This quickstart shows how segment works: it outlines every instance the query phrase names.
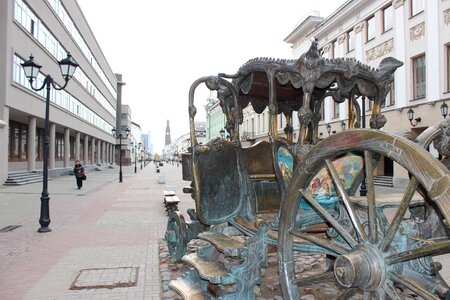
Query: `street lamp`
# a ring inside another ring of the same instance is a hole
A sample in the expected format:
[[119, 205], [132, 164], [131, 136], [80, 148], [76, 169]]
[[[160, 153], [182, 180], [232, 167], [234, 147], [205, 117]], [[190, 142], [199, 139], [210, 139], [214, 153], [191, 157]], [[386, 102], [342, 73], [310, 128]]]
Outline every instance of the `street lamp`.
[[30, 83], [31, 88], [36, 91], [39, 91], [46, 88], [46, 102], [45, 117], [44, 140], [44, 151], [43, 174], [43, 189], [41, 195], [40, 217], [39, 222], [41, 226], [37, 231], [41, 233], [52, 231], [48, 226], [51, 222], [49, 214], [49, 201], [50, 199], [48, 191], [48, 167], [49, 145], [49, 138], [48, 134], [49, 128], [49, 116], [50, 94], [50, 88], [52, 87], [56, 90], [63, 90], [67, 85], [74, 73], [78, 65], [69, 53], [67, 53], [67, 57], [58, 62], [60, 66], [61, 73], [65, 81], [64, 85], [59, 88], [50, 75], [46, 76], [41, 87], [37, 88], [33, 88], [33, 82], [37, 77], [42, 66], [35, 63], [32, 55], [30, 55], [30, 59], [21, 64], [24, 70], [26, 76]]
[[[140, 155], [140, 168], [142, 171], [143, 165], [142, 167], [143, 161], [142, 163], [144, 150], [142, 149], [141, 148]], [[140, 144], [141, 146], [141, 143]]]
[[[133, 143], [135, 142], [131, 142], [132, 147], [134, 144], [134, 152], [135, 164], [134, 162], [135, 166], [134, 173], [137, 173], [137, 151], [138, 145], [140, 149], [140, 147], [142, 143], [141, 142], [138, 144]], [[141, 168], [142, 170], [142, 165]]]
[[440, 110], [441, 114], [444, 118], [445, 120], [446, 118], [446, 117], [448, 114], [448, 106], [445, 102], [444, 100], [440, 107]]
[[331, 131], [331, 125], [330, 124], [326, 124], [328, 125], [326, 126], [328, 135], [330, 135]]
[[223, 128], [219, 131], [220, 133], [222, 139], [223, 139], [225, 135], [225, 131]]
[[112, 129], [112, 134], [115, 139], [119, 138], [119, 178], [119, 182], [122, 182], [123, 177], [122, 176], [122, 139], [127, 139], [130, 132], [130, 129], [128, 128], [125, 129], [126, 134], [124, 137], [121, 132], [118, 135], [115, 128]]
[[346, 129], [346, 123], [343, 121], [342, 120], [341, 127], [342, 131], [345, 131]]

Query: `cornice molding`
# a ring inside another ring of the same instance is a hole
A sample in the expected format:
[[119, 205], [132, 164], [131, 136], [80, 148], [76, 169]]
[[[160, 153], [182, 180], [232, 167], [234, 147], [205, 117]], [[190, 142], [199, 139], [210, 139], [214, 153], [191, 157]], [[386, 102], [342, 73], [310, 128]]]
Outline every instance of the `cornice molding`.
[[355, 34], [361, 32], [363, 29], [365, 25], [365, 22], [364, 21], [354, 26], [354, 28]]
[[413, 41], [418, 40], [423, 37], [425, 36], [425, 22], [421, 22], [423, 23], [418, 24], [411, 28], [410, 29], [410, 40]]
[[395, 9], [396, 9], [404, 5], [405, 0], [394, 0], [392, 4]]
[[393, 38], [391, 38], [383, 43], [372, 48], [366, 51], [365, 55], [366, 57], [366, 61], [367, 63], [378, 58], [386, 55], [386, 54], [394, 51], [394, 42]]
[[443, 12], [444, 16], [444, 22], [447, 26], [450, 22], [450, 9], [448, 9]]

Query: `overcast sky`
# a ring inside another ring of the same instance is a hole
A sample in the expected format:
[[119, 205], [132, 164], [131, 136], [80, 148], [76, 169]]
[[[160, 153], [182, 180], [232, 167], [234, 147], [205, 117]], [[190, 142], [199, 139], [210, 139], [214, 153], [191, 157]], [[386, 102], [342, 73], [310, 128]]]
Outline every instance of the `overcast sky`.
[[[150, 131], [155, 152], [161, 153], [164, 143], [166, 123], [170, 119], [171, 136], [173, 140], [189, 131], [188, 118], [188, 93], [190, 85], [199, 77], [221, 73], [235, 73], [242, 64], [255, 57], [293, 58], [289, 44], [283, 41], [293, 30], [303, 15], [314, 10], [320, 11], [321, 17], [326, 17], [343, 4], [345, 0], [317, 0], [313, 1], [289, 0], [229, 0], [225, 1], [207, 0], [164, 0], [160, 1], [138, 0], [77, 0], [96, 38], [114, 73], [121, 73], [126, 84], [123, 88], [123, 103], [131, 106], [132, 120], [140, 125], [144, 133]], [[196, 93], [195, 104], [198, 110], [202, 110], [208, 94], [205, 88]], [[199, 114], [195, 121], [204, 121], [204, 114]]]

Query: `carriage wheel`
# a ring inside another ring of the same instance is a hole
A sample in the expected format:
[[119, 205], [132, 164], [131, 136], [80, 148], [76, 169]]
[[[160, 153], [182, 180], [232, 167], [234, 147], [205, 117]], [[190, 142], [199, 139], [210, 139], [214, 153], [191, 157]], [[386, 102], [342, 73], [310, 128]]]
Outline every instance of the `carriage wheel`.
[[182, 257], [186, 254], [187, 244], [189, 240], [188, 237], [187, 225], [183, 216], [179, 211], [170, 211], [169, 214], [166, 233], [165, 234], [165, 240], [166, 240], [171, 258], [175, 261], [180, 261]]
[[[450, 240], [445, 232], [449, 224], [450, 208], [450, 175], [447, 169], [427, 152], [409, 141], [379, 131], [360, 129], [340, 133], [330, 137], [315, 146], [297, 169], [290, 183], [280, 211], [280, 221], [278, 245], [280, 282], [285, 299], [300, 299], [300, 287], [303, 283], [316, 284], [331, 279], [341, 290], [334, 299], [348, 299], [355, 293], [362, 294], [365, 299], [401, 299], [396, 288], [406, 288], [426, 299], [448, 298], [448, 286], [439, 275], [440, 265], [431, 259], [435, 256], [450, 252]], [[382, 212], [377, 207], [377, 196], [374, 189], [372, 156], [376, 153], [386, 156], [403, 166], [410, 173], [411, 179], [389, 223]], [[365, 204], [363, 214], [355, 208], [355, 204], [346, 191], [332, 163], [332, 159], [351, 151], [361, 151], [364, 156], [368, 193], [362, 200]], [[315, 247], [319, 246], [328, 254], [334, 257], [334, 270], [312, 277], [299, 279], [299, 274], [295, 274], [294, 246], [293, 236], [298, 236], [309, 242]], [[337, 192], [349, 225], [346, 226], [333, 218], [329, 212], [304, 191], [312, 177], [324, 166], [328, 169]], [[320, 216], [321, 215], [336, 237], [327, 239], [319, 239], [295, 227], [295, 219], [299, 209], [299, 201], [303, 196]], [[411, 200], [418, 186], [424, 187], [428, 198], [420, 209], [414, 210], [410, 208]]]

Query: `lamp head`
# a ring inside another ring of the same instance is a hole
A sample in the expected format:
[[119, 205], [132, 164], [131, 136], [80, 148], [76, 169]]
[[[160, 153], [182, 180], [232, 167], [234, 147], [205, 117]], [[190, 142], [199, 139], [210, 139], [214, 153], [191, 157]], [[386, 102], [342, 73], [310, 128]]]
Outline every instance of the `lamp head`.
[[331, 125], [329, 124], [327, 124], [327, 133], [330, 134], [331, 132]]
[[77, 63], [70, 54], [71, 53], [67, 53], [67, 57], [63, 59], [60, 61], [59, 62], [60, 67], [62, 76], [64, 77], [67, 82], [73, 75], [76, 69], [79, 65]]
[[31, 82], [36, 79], [40, 70], [40, 69], [42, 66], [34, 62], [34, 58], [33, 55], [30, 55], [28, 60], [21, 64], [24, 70], [25, 74], [25, 75], [30, 82]]
[[341, 124], [342, 131], [345, 131], [346, 129], [346, 123], [343, 121]]
[[409, 121], [411, 122], [414, 118], [414, 111], [411, 107], [407, 112], [407, 116]]
[[440, 107], [440, 110], [441, 114], [444, 118], [445, 119], [448, 114], [448, 106], [445, 102], [444, 100]]

